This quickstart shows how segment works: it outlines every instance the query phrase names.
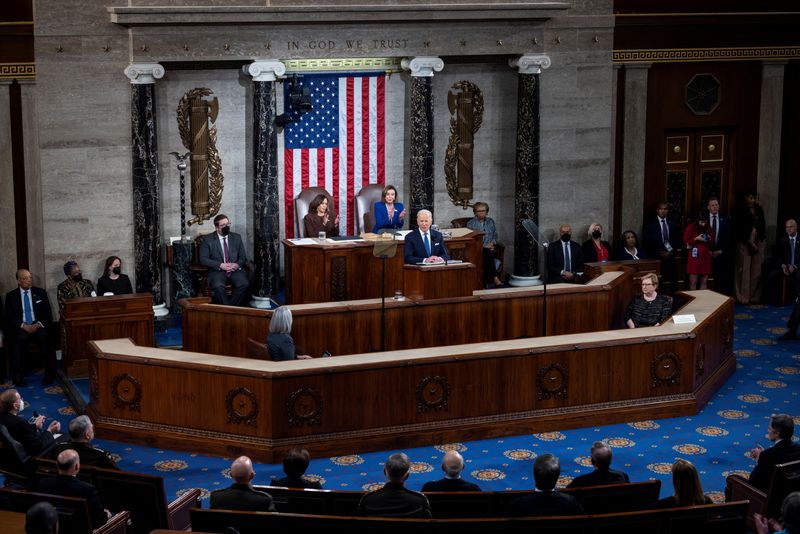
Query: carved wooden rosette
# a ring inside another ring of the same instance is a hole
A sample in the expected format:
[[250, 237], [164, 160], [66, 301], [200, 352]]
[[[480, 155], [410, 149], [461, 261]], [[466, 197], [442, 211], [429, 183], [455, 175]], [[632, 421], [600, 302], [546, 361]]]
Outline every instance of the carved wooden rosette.
[[331, 265], [330, 276], [331, 299], [335, 301], [341, 301], [348, 300], [347, 295], [347, 258], [344, 256], [333, 256], [330, 261]]
[[660, 386], [671, 385], [679, 385], [682, 365], [680, 358], [675, 353], [667, 352], [654, 357], [651, 362], [651, 388], [655, 389]]
[[257, 398], [255, 394], [250, 390], [243, 387], [232, 389], [227, 393], [225, 401], [226, 405], [227, 421], [231, 423], [240, 424], [244, 423], [245, 425], [256, 426], [259, 409]]
[[448, 409], [450, 386], [448, 381], [445, 377], [437, 376], [429, 376], [424, 378], [418, 383], [416, 391], [417, 413], [436, 411], [444, 411]]
[[126, 407], [132, 411], [141, 412], [141, 406], [142, 388], [140, 382], [127, 372], [119, 375], [114, 376], [111, 381], [111, 394], [113, 401], [113, 408], [119, 408]]
[[558, 363], [552, 363], [539, 369], [537, 379], [537, 396], [539, 400], [554, 398], [559, 398], [566, 399], [568, 395], [568, 369], [564, 366]]
[[288, 421], [290, 427], [300, 426], [306, 424], [310, 426], [321, 424], [321, 416], [323, 408], [322, 398], [318, 392], [311, 388], [306, 387], [295, 391], [286, 399], [285, 411]]
[[705, 372], [705, 344], [699, 342], [695, 355], [695, 374], [696, 378], [703, 376]]

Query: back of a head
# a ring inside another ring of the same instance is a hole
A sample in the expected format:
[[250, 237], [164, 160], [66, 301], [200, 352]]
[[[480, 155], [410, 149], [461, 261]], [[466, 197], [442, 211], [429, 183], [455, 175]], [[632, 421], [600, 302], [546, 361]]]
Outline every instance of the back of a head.
[[291, 332], [292, 322], [292, 314], [289, 308], [282, 306], [274, 310], [269, 326], [269, 333], [283, 333], [287, 334]]
[[410, 462], [406, 454], [402, 453], [397, 453], [390, 456], [387, 460], [385, 466], [385, 472], [388, 479], [393, 482], [402, 482], [405, 478], [410, 468]]
[[777, 434], [780, 439], [791, 439], [794, 433], [794, 421], [793, 417], [787, 414], [777, 414], [772, 416], [770, 424]]
[[781, 509], [781, 522], [785, 531], [791, 534], [800, 534], [800, 492], [796, 492], [790, 493], [783, 501]]
[[593, 445], [591, 451], [591, 460], [593, 465], [600, 470], [609, 470], [612, 459], [612, 451], [605, 443], [597, 441]]
[[456, 478], [460, 477], [464, 467], [463, 457], [456, 451], [448, 451], [445, 455], [442, 462], [442, 468], [448, 478]]
[[57, 467], [59, 474], [70, 474], [75, 465], [79, 463], [79, 454], [73, 449], [66, 449], [59, 453], [56, 460], [57, 462]]
[[13, 406], [16, 400], [17, 390], [15, 389], [8, 389], [1, 393], [0, 394], [0, 413], [5, 413], [13, 411]]
[[536, 458], [533, 469], [534, 477], [536, 488], [542, 491], [550, 491], [554, 489], [560, 475], [560, 464], [558, 458], [551, 454], [543, 454]]
[[30, 507], [26, 514], [25, 530], [26, 534], [57, 534], [58, 530], [58, 515], [54, 506], [48, 502], [39, 502]]
[[283, 469], [286, 475], [293, 478], [300, 478], [306, 471], [310, 462], [310, 456], [307, 450], [304, 449], [292, 448], [283, 459]]
[[674, 493], [678, 506], [685, 506], [700, 505], [705, 502], [704, 495], [697, 471], [694, 465], [684, 459], [679, 459], [673, 464], [672, 469]]
[[254, 476], [254, 472], [252, 462], [249, 457], [241, 456], [232, 463], [230, 471], [231, 478], [238, 484], [249, 484]]
[[90, 418], [86, 415], [81, 415], [71, 420], [68, 427], [70, 438], [73, 442], [81, 442], [85, 440], [85, 436], [88, 429], [91, 424]]

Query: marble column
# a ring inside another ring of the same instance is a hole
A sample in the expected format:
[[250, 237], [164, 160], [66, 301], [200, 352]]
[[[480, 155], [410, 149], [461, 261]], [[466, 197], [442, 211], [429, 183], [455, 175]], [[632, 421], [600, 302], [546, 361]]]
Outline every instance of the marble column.
[[[757, 187], [759, 195], [759, 203], [764, 209], [767, 226], [767, 235], [769, 239], [776, 235], [782, 235], [782, 231], [776, 232], [776, 223], [782, 225], [784, 221], [777, 221], [778, 213], [778, 203], [782, 139], [782, 127], [784, 80], [786, 61], [767, 61], [762, 64], [762, 75], [757, 173]], [[767, 250], [771, 251], [772, 247], [768, 246]]]
[[645, 145], [646, 133], [648, 73], [651, 63], [630, 64], [624, 66], [624, 93], [623, 128], [621, 141], [623, 146], [622, 165], [621, 229], [634, 229], [641, 237], [642, 217], [642, 205], [644, 201]]
[[409, 228], [416, 228], [417, 213], [425, 208], [433, 213], [434, 195], [433, 158], [434, 142], [433, 133], [433, 109], [432, 80], [434, 73], [442, 71], [444, 67], [443, 60], [438, 57], [421, 56], [402, 60], [402, 68], [410, 71], [411, 76], [410, 119], [410, 200]]
[[270, 308], [270, 298], [279, 294], [280, 260], [280, 226], [277, 139], [277, 130], [274, 122], [276, 115], [276, 80], [286, 72], [285, 65], [279, 61], [257, 60], [250, 64], [243, 66], [243, 72], [253, 78], [253, 196], [255, 277], [252, 292], [253, 296], [251, 306], [261, 308]]
[[539, 132], [540, 80], [541, 70], [550, 67], [551, 61], [548, 55], [524, 55], [510, 60], [508, 65], [519, 70], [516, 153], [515, 200], [515, 244], [513, 285], [527, 285], [534, 282], [527, 280], [539, 273], [539, 247], [521, 223], [526, 219], [530, 219], [539, 225], [540, 203], [539, 183], [540, 173], [540, 136]]
[[166, 70], [159, 64], [148, 64], [130, 64], [124, 71], [132, 84], [131, 107], [132, 139], [131, 143], [134, 216], [135, 292], [152, 292], [154, 304], [159, 305], [163, 302], [162, 293], [162, 279], [160, 205], [155, 93], [154, 88], [155, 81], [163, 77]]

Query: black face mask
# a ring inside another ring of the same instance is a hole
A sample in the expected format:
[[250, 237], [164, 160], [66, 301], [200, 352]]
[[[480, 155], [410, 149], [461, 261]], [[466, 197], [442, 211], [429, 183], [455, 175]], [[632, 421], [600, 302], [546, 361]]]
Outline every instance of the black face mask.
[[79, 282], [83, 280], [82, 275], [82, 273], [78, 273], [74, 275], [73, 274], [72, 278], [74, 282]]
[[571, 233], [566, 233], [561, 235], [561, 240], [566, 243], [570, 241], [571, 239]]
[[228, 236], [230, 232], [230, 227], [228, 226], [224, 226], [221, 230], [221, 235], [226, 236]]
[[602, 233], [600, 230], [594, 230], [591, 235], [594, 239], [598, 239], [601, 237]]
[[112, 270], [113, 273], [117, 275], [120, 275], [121, 273], [121, 267], [114, 267]]

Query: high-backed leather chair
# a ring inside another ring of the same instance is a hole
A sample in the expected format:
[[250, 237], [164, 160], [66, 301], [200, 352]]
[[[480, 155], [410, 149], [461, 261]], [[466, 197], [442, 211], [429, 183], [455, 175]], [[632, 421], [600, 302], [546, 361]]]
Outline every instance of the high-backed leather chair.
[[374, 206], [376, 202], [380, 202], [382, 193], [384, 186], [379, 184], [370, 184], [363, 187], [356, 196], [355, 214], [357, 223], [357, 234], [360, 235], [364, 232], [371, 232], [375, 224]]
[[304, 217], [309, 211], [310, 204], [318, 194], [324, 194], [328, 199], [329, 210], [333, 210], [333, 198], [323, 187], [310, 187], [301, 191], [299, 195], [294, 199], [295, 213], [295, 223], [298, 228], [298, 237], [302, 238], [307, 237], [317, 237], [315, 236], [306, 236], [303, 221]]

